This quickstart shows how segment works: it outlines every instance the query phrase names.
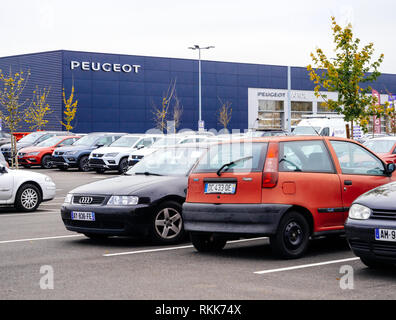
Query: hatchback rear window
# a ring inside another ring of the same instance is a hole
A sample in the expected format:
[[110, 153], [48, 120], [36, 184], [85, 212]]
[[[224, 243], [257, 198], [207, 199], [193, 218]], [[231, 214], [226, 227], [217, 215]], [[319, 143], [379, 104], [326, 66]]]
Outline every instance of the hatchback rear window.
[[230, 172], [240, 172], [263, 171], [264, 161], [267, 149], [267, 143], [255, 143], [250, 142], [246, 143], [242, 142], [243, 143], [228, 143], [213, 145], [208, 151], [200, 160], [194, 171], [195, 172], [217, 172], [223, 165], [230, 164], [225, 171]]

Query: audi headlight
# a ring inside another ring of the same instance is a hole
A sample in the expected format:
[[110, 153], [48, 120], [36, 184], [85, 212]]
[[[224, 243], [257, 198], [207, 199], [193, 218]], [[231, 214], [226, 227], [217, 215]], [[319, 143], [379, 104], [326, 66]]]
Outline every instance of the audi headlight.
[[107, 203], [108, 205], [121, 206], [134, 205], [138, 204], [139, 198], [135, 196], [111, 196], [108, 202]]
[[67, 194], [65, 198], [64, 203], [66, 203], [70, 204], [72, 201], [73, 195], [69, 193], [70, 194]]
[[372, 211], [371, 210], [371, 209], [365, 206], [358, 204], [354, 204], [350, 207], [349, 212], [349, 218], [354, 219], [361, 220], [365, 220], [369, 219], [370, 216]]
[[117, 153], [109, 153], [105, 154], [105, 157], [115, 157], [119, 154]]

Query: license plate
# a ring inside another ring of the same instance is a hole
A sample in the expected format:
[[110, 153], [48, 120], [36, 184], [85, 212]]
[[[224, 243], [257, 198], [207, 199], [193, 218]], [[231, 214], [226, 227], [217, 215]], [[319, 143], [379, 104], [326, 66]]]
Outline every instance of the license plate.
[[234, 183], [206, 183], [205, 186], [205, 193], [208, 194], [218, 193], [223, 194], [235, 194], [236, 186], [236, 184]]
[[396, 242], [396, 230], [392, 229], [375, 229], [375, 238], [376, 240], [385, 241]]
[[95, 221], [95, 213], [93, 212], [84, 212], [72, 211], [71, 214], [71, 219], [73, 220], [90, 221]]

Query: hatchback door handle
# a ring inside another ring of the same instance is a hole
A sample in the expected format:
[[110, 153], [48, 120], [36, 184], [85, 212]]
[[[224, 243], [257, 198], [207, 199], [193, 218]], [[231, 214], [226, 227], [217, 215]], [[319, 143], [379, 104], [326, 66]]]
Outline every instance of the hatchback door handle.
[[345, 180], [344, 183], [344, 185], [352, 185], [352, 181], [350, 180]]

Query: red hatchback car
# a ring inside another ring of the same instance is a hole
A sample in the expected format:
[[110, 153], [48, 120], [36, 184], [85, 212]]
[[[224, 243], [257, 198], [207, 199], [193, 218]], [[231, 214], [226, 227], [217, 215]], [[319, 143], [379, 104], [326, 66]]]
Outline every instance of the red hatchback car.
[[393, 168], [360, 144], [348, 139], [329, 137], [273, 137], [236, 141], [214, 145], [200, 161], [189, 177], [188, 191], [183, 210], [184, 227], [190, 234], [193, 245], [199, 251], [210, 251], [223, 249], [227, 240], [244, 236], [269, 236], [271, 246], [276, 254], [285, 258], [296, 258], [302, 256], [307, 249], [310, 237], [344, 233], [344, 224], [351, 204], [359, 195], [373, 188], [396, 180], [392, 175]]
[[40, 143], [35, 146], [28, 147], [21, 149], [18, 153], [18, 163], [27, 168], [32, 167], [30, 166], [38, 165], [44, 168], [48, 169], [52, 167], [51, 160], [51, 156], [55, 148], [70, 145], [72, 144], [80, 138], [80, 136], [54, 136]]

